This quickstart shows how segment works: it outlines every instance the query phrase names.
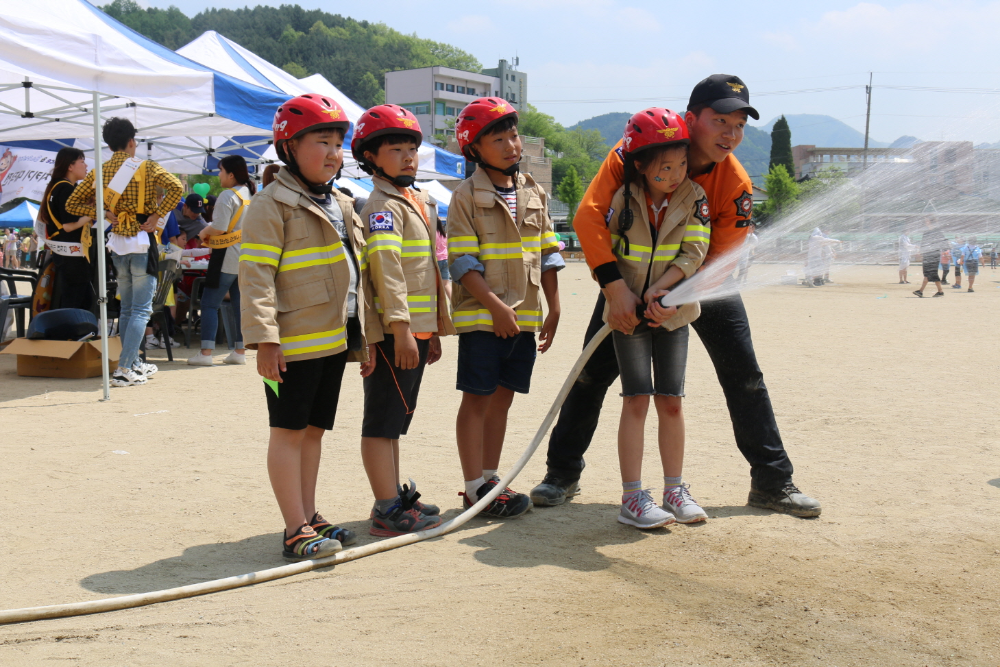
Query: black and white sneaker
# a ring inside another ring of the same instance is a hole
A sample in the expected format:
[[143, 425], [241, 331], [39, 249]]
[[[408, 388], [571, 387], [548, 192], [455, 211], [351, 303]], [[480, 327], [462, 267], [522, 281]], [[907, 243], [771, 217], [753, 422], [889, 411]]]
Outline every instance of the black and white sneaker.
[[110, 385], [114, 387], [125, 387], [145, 384], [147, 381], [146, 376], [131, 369], [123, 369], [119, 368], [113, 374], [110, 380]]
[[578, 480], [560, 478], [548, 472], [539, 485], [531, 490], [530, 499], [535, 506], [556, 506], [564, 503], [567, 499], [579, 494], [581, 490]]
[[158, 368], [156, 365], [144, 362], [140, 358], [132, 365], [132, 370], [148, 379], [150, 378], [158, 372]]
[[[518, 493], [506, 487], [500, 494], [479, 513], [480, 516], [499, 518], [516, 518], [528, 512], [533, 506], [532, 502], [526, 494]], [[459, 494], [463, 498], [464, 508], [468, 509], [485, 496], [500, 482], [499, 476], [494, 476], [477, 490], [477, 496], [475, 500], [469, 498], [464, 492]]]
[[760, 508], [767, 509], [800, 517], [818, 517], [821, 513], [821, 505], [818, 501], [802, 493], [792, 482], [788, 481], [780, 489], [772, 491], [765, 491], [751, 487], [748, 499], [748, 505]]

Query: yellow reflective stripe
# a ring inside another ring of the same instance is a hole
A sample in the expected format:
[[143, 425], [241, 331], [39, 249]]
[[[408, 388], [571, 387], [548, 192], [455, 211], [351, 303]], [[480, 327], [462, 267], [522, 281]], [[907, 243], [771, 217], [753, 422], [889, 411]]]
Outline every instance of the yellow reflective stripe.
[[452, 319], [453, 323], [457, 326], [466, 326], [478, 324], [484, 324], [492, 326], [493, 322], [492, 317], [489, 311], [485, 309], [470, 311], [454, 311]]
[[[415, 312], [419, 313], [424, 312], [437, 312], [437, 295], [421, 295], [413, 296], [407, 295], [407, 305], [410, 312]], [[374, 297], [374, 304], [378, 313], [384, 313], [379, 297]]]
[[711, 241], [709, 235], [687, 235], [682, 238], [683, 242], [707, 242]]
[[710, 227], [702, 225], [696, 224], [690, 224], [686, 226], [686, 231], [698, 231], [703, 232], [707, 234], [711, 232]]
[[474, 236], [457, 236], [448, 238], [448, 249], [450, 253], [452, 252], [479, 253], [478, 237]]
[[390, 251], [400, 253], [403, 245], [402, 237], [396, 234], [376, 234], [369, 237], [367, 241], [369, 252]]
[[[431, 256], [431, 252], [430, 248], [431, 244], [430, 240], [403, 240], [401, 257], [427, 257]], [[414, 248], [426, 248], [426, 250], [417, 250]]]
[[481, 250], [480, 259], [486, 260], [522, 258], [521, 241], [510, 243], [486, 243], [481, 245]]
[[548, 231], [543, 234], [542, 241], [542, 249], [546, 249], [552, 247], [558, 247], [558, 241], [554, 232]]
[[346, 328], [342, 327], [338, 329], [296, 336], [280, 338], [281, 349], [285, 357], [336, 348], [346, 343]]
[[264, 244], [252, 243], [243, 243], [242, 248], [246, 250], [241, 251], [240, 261], [263, 263], [275, 266], [278, 266], [281, 255], [281, 248]]
[[329, 246], [308, 248], [287, 252], [282, 255], [278, 273], [292, 270], [301, 269], [313, 266], [333, 264], [346, 258], [344, 247], [340, 242]]
[[517, 318], [517, 324], [520, 326], [526, 326], [539, 325], [543, 323], [542, 315], [542, 311], [516, 310]]
[[522, 252], [540, 251], [542, 247], [541, 242], [541, 236], [533, 236], [531, 237], [522, 237], [521, 242]]

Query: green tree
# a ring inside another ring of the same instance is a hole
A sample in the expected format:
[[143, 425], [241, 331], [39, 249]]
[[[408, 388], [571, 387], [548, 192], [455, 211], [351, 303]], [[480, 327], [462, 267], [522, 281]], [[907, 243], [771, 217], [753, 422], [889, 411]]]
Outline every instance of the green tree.
[[794, 176], [795, 171], [792, 151], [791, 136], [791, 132], [787, 121], [783, 115], [782, 115], [773, 127], [771, 134], [771, 147], [769, 164], [768, 168], [769, 172], [773, 171], [774, 167], [780, 165], [784, 166], [787, 174]]
[[356, 88], [355, 99], [360, 106], [367, 108], [385, 103], [385, 97], [384, 92], [378, 81], [370, 71], [363, 74]]
[[785, 166], [780, 164], [772, 167], [765, 179], [765, 188], [769, 199], [762, 205], [761, 209], [764, 216], [768, 220], [779, 216], [798, 200], [800, 192], [799, 186], [789, 174]]
[[295, 62], [288, 62], [282, 68], [283, 70], [294, 77], [300, 79], [309, 76], [309, 72], [301, 65]]
[[[439, 132], [432, 136], [434, 141], [439, 147], [446, 147], [449, 141], [449, 135], [445, 132]], [[445, 119], [445, 127], [453, 131], [457, 123], [456, 119]], [[454, 132], [452, 132], [452, 136], [454, 136]]]
[[570, 165], [556, 190], [560, 200], [569, 207], [568, 223], [572, 226], [572, 222], [575, 215], [576, 208], [584, 194], [584, 187], [575, 168]]

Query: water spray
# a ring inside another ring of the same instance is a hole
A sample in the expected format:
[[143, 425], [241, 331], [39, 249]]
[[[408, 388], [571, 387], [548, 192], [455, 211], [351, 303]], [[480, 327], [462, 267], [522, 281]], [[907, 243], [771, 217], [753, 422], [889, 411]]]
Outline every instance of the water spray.
[[490, 492], [471, 507], [452, 519], [432, 529], [403, 535], [342, 551], [330, 557], [306, 561], [226, 578], [163, 590], [84, 602], [16, 609], [0, 611], [0, 625], [99, 613], [127, 609], [228, 590], [288, 577], [344, 563], [448, 534], [463, 525], [485, 508], [514, 480], [532, 457], [560, 410], [570, 390], [594, 351], [609, 333], [610, 329], [606, 324], [590, 340], [575, 363], [530, 444], [501, 480]]

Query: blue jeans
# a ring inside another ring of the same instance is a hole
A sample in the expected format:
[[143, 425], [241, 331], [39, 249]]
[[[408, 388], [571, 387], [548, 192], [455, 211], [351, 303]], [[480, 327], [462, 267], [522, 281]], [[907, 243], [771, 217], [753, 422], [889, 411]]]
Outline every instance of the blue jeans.
[[683, 397], [689, 333], [686, 325], [671, 331], [661, 327], [650, 327], [644, 319], [629, 336], [617, 330], [612, 332], [612, 338], [621, 375], [622, 397], [658, 395]]
[[243, 349], [244, 345], [240, 324], [240, 294], [237, 274], [220, 273], [218, 288], [205, 288], [201, 298], [201, 330], [202, 336], [201, 349], [215, 350], [215, 340], [218, 334], [219, 318], [219, 310], [227, 291], [230, 295], [230, 303], [236, 315], [234, 343], [236, 349]]
[[146, 272], [148, 257], [146, 253], [139, 253], [124, 255], [118, 255], [112, 252], [111, 256], [117, 275], [117, 292], [121, 299], [119, 322], [119, 333], [122, 339], [122, 351], [119, 362], [119, 368], [130, 368], [138, 358], [139, 348], [152, 312], [152, 300], [156, 289], [157, 279]]

